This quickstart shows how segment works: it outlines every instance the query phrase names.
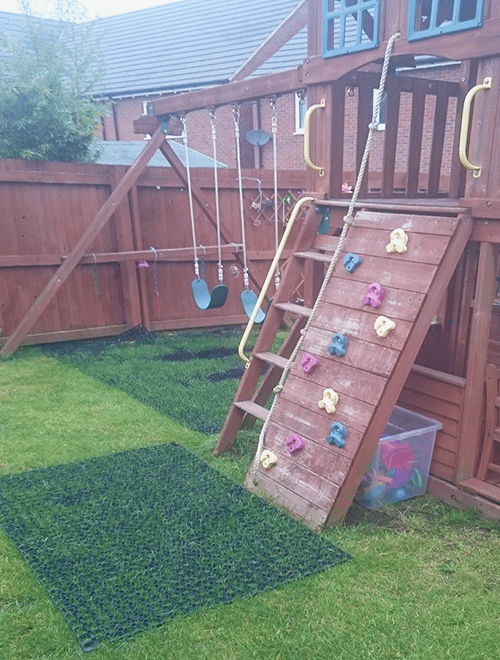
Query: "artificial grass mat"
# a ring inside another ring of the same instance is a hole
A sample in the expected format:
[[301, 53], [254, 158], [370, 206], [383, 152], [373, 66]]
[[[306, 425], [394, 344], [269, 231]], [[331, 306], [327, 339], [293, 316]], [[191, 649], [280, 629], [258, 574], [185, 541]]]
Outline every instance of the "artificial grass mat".
[[339, 564], [349, 558], [348, 554], [219, 473], [182, 446], [173, 443], [115, 453], [74, 463], [36, 469], [0, 477], [0, 525], [16, 546], [70, 626], [84, 651], [92, 650], [105, 640], [112, 641], [164, 623], [168, 620], [202, 607], [211, 607], [274, 588], [279, 585]]

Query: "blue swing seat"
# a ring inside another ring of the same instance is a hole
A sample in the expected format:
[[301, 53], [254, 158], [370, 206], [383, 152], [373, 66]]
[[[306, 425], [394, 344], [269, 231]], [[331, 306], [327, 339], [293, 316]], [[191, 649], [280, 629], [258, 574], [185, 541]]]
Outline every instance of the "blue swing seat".
[[228, 287], [223, 284], [219, 284], [214, 287], [210, 293], [207, 283], [203, 280], [198, 278], [192, 281], [191, 286], [192, 291], [195, 302], [199, 309], [204, 310], [220, 308], [225, 304], [228, 293]]
[[[241, 301], [246, 315], [250, 318], [253, 312], [258, 299], [257, 295], [252, 291], [246, 288], [240, 295]], [[253, 323], [259, 324], [263, 322], [266, 316], [260, 307]]]

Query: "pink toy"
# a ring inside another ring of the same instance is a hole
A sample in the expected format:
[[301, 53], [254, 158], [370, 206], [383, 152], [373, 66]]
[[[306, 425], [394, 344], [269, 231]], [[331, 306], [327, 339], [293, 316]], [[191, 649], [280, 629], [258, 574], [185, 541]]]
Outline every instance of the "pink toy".
[[372, 306], [373, 308], [377, 308], [381, 306], [385, 293], [384, 288], [378, 283], [373, 283], [368, 286], [367, 291], [365, 295], [362, 300], [362, 304]]
[[304, 440], [296, 434], [292, 433], [293, 434], [289, 435], [286, 441], [287, 447], [290, 453], [293, 453], [301, 449], [305, 446]]
[[319, 364], [319, 360], [314, 356], [306, 352], [301, 359], [301, 365], [305, 373], [311, 373]]

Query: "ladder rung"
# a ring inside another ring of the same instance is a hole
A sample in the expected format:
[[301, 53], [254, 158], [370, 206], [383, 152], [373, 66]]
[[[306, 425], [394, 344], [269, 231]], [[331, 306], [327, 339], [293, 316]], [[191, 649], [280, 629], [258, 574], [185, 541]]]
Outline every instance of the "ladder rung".
[[310, 251], [304, 251], [300, 252], [294, 253], [294, 256], [298, 258], [306, 259], [318, 262], [330, 263], [333, 255], [329, 255], [322, 253]]
[[489, 463], [488, 465], [488, 469], [495, 472], [500, 473], [500, 465], [493, 463]]
[[269, 352], [261, 352], [253, 354], [254, 356], [266, 362], [274, 365], [281, 368], [284, 369], [287, 363], [287, 359], [277, 354]]
[[283, 302], [278, 303], [274, 303], [275, 307], [283, 311], [305, 317], [309, 317], [311, 315], [312, 309], [298, 304]]
[[266, 419], [268, 415], [268, 410], [262, 406], [259, 405], [249, 400], [244, 400], [242, 401], [234, 401], [234, 405], [238, 408], [262, 420]]

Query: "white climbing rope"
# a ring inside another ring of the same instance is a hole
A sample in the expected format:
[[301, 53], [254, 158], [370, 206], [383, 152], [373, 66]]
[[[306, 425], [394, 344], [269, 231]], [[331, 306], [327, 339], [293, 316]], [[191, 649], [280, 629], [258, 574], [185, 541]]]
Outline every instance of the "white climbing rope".
[[218, 279], [221, 284], [223, 283], [223, 272], [222, 255], [221, 238], [220, 215], [219, 189], [218, 178], [217, 149], [216, 120], [216, 113], [215, 108], [210, 108], [209, 112], [211, 127], [213, 151], [214, 171], [214, 190], [215, 200], [216, 222], [218, 257]]
[[196, 278], [200, 278], [199, 263], [197, 252], [196, 237], [195, 220], [192, 190], [189, 159], [188, 139], [186, 119], [184, 113], [180, 118], [183, 127], [182, 136], [184, 145], [186, 166], [189, 206], [194, 256], [194, 267]]
[[242, 240], [243, 264], [243, 280], [245, 289], [248, 290], [249, 286], [249, 276], [247, 258], [247, 252], [244, 210], [242, 175], [240, 145], [240, 110], [238, 104], [233, 104], [232, 108], [233, 114], [236, 148], [236, 157], [238, 178], [239, 200], [240, 219]]
[[252, 480], [255, 484], [260, 456], [263, 448], [267, 431], [276, 405], [289, 373], [302, 345], [306, 333], [312, 323], [323, 296], [344, 246], [348, 232], [354, 221], [354, 212], [364, 176], [374, 134], [378, 129], [378, 121], [380, 105], [384, 90], [393, 46], [400, 33], [393, 34], [387, 44], [376, 100], [363, 155], [347, 213], [343, 219], [344, 225], [335, 251], [330, 262], [311, 314], [287, 363], [278, 384], [274, 389], [274, 399], [261, 431], [257, 450], [250, 471]]

